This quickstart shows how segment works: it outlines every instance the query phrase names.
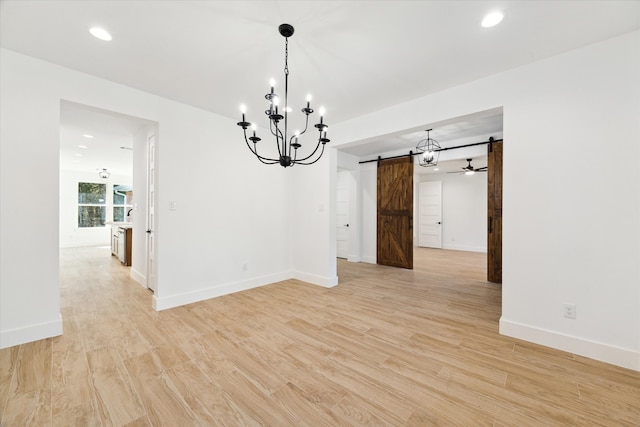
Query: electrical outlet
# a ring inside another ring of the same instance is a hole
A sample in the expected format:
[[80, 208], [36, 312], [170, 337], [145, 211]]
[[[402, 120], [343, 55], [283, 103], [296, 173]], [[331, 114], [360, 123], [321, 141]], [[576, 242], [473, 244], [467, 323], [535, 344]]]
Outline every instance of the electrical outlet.
[[248, 265], [247, 263], [243, 263], [242, 266], [242, 271], [245, 272], [248, 270]]
[[575, 319], [576, 317], [576, 304], [566, 303], [564, 304], [563, 305], [563, 316], [566, 318]]

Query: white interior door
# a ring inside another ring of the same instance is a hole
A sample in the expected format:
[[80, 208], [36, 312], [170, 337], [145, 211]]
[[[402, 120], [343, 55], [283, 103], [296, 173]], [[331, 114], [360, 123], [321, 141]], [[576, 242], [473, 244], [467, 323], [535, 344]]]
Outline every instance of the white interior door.
[[147, 160], [148, 178], [147, 211], [147, 287], [155, 292], [157, 288], [156, 283], [155, 247], [154, 224], [155, 226], [155, 175], [155, 162], [156, 140], [155, 135], [148, 137], [148, 156]]
[[348, 258], [349, 223], [349, 171], [339, 171], [337, 178], [336, 205], [336, 210], [337, 244], [336, 249], [337, 257], [342, 258]]
[[419, 246], [423, 247], [442, 248], [442, 181], [431, 181], [429, 182], [420, 182], [419, 185]]

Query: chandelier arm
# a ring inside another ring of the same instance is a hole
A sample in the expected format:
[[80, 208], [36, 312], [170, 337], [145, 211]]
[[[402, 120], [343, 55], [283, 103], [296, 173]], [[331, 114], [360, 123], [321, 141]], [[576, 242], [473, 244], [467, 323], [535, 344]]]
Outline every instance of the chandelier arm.
[[[282, 156], [282, 153], [280, 145], [280, 141], [283, 137], [282, 133], [279, 129], [277, 125], [274, 121], [270, 120], [270, 130], [272, 135], [276, 137], [276, 145], [278, 149], [278, 152], [279, 156]], [[274, 132], [274, 128], [275, 126], [275, 130]]]
[[[321, 143], [319, 139], [318, 142], [315, 148], [311, 154], [304, 158], [300, 159], [300, 162], [306, 161], [307, 160], [314, 156], [320, 146]], [[323, 151], [324, 149], [324, 144], [322, 144], [323, 146]]]
[[[251, 145], [248, 140], [246, 133], [246, 129], [244, 132], [245, 140], [247, 146], [252, 153], [253, 154], [263, 163], [268, 164], [272, 164], [277, 163], [280, 161], [276, 159], [267, 158], [262, 156], [257, 153], [257, 148], [256, 143], [254, 143], [254, 147], [251, 147]], [[267, 162], [264, 161], [266, 160]]]
[[[271, 119], [270, 121], [270, 130], [272, 135], [279, 139], [282, 138], [282, 132], [280, 131], [279, 130], [276, 124]], [[275, 132], [274, 129], [274, 125], [275, 127]]]
[[308, 129], [309, 116], [310, 115], [306, 114], [305, 127], [303, 131], [301, 131], [299, 135], [303, 135]]
[[277, 123], [274, 123], [276, 132], [276, 145], [278, 148], [279, 157], [283, 156], [283, 152], [285, 156], [286, 154], [286, 149], [284, 142], [283, 142], [282, 146], [282, 150], [280, 146], [280, 141], [284, 141], [284, 136]]
[[266, 159], [270, 161], [264, 161], [262, 157], [257, 155], [258, 156], [256, 156], [261, 163], [270, 165], [273, 164], [279, 163], [279, 161], [278, 160], [270, 159]]
[[303, 161], [307, 159], [312, 156], [310, 156], [305, 159], [301, 159], [300, 161], [296, 161], [297, 164], [306, 165], [311, 165], [317, 162], [321, 159], [324, 152], [325, 144], [322, 144], [322, 149], [319, 156], [314, 160], [310, 162], [305, 162]]

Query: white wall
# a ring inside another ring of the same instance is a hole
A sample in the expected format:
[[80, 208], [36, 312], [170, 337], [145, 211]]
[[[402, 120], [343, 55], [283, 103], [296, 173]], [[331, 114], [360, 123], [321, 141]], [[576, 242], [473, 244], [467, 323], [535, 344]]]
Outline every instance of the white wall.
[[[321, 244], [309, 250], [305, 242], [296, 246], [303, 253], [317, 253], [320, 259], [307, 264], [303, 258], [292, 264], [291, 234], [295, 230], [300, 237], [306, 225], [302, 222], [294, 224], [292, 217], [293, 197], [306, 190], [304, 185], [294, 186], [296, 171], [261, 165], [248, 151], [233, 120], [3, 49], [0, 67], [0, 154], [0, 232], [2, 236], [0, 258], [0, 348], [62, 333], [59, 300], [59, 133], [60, 101], [65, 100], [158, 122], [158, 193], [156, 234], [158, 243], [158, 288], [153, 299], [158, 310], [292, 277], [294, 268], [301, 276], [331, 280], [327, 234], [309, 239], [309, 245]], [[330, 207], [327, 203], [319, 224], [312, 217], [308, 227], [322, 226], [326, 229]], [[324, 200], [329, 201], [328, 178], [316, 185]], [[168, 210], [170, 200], [177, 202], [177, 211]], [[39, 188], [38, 197], [32, 197], [28, 188]], [[328, 175], [328, 162], [323, 170]]]
[[[414, 205], [419, 208], [417, 183], [425, 181], [442, 181], [442, 249], [482, 252], [486, 252], [487, 248], [487, 173], [476, 173], [472, 175], [456, 174], [417, 175], [413, 178], [416, 185]], [[419, 230], [419, 226], [417, 223], [414, 229]], [[419, 219], [419, 214], [414, 217]], [[414, 244], [418, 242], [416, 237]]]
[[296, 166], [290, 170], [283, 171], [288, 175], [292, 172], [296, 173], [290, 177], [288, 188], [295, 202], [292, 206], [291, 231], [293, 274], [295, 278], [327, 287], [334, 286], [338, 284], [336, 261], [336, 223], [335, 212], [336, 200], [335, 196], [337, 163], [337, 156], [335, 150], [326, 150], [320, 161], [312, 166]]
[[362, 210], [361, 220], [362, 226], [362, 262], [377, 264], [377, 163], [373, 162], [360, 165], [360, 182]]
[[[110, 237], [111, 227], [78, 228], [78, 182], [87, 182], [103, 183], [107, 185], [107, 216], [112, 210], [112, 201], [111, 197], [113, 185], [131, 185], [132, 181], [131, 176], [116, 175], [112, 174], [108, 179], [102, 179], [97, 176], [97, 172], [68, 171], [60, 171], [60, 211], [59, 242], [60, 248], [105, 245], [110, 245]], [[110, 221], [108, 215], [106, 221]]]
[[10, 67], [14, 54], [0, 49], [0, 263], [0, 347], [6, 347], [62, 333], [62, 320], [60, 314], [58, 260], [59, 206], [59, 113], [60, 99], [55, 97], [48, 78], [35, 78], [29, 70], [30, 66], [19, 61]]
[[[634, 369], [640, 370], [640, 177], [637, 165], [640, 151], [640, 31], [628, 34], [409, 102], [333, 126], [333, 137], [338, 147], [373, 137], [498, 107], [504, 108], [503, 310], [500, 324], [501, 333]], [[577, 319], [567, 319], [561, 315], [563, 302], [577, 305]], [[371, 196], [363, 179], [363, 201]]]

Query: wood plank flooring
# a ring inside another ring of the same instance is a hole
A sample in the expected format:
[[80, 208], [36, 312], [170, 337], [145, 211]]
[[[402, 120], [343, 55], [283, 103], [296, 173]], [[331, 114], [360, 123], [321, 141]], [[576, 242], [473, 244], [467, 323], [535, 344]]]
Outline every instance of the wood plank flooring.
[[292, 280], [156, 313], [151, 307], [151, 293], [129, 278], [128, 269], [120, 265], [107, 248], [62, 249], [61, 254], [61, 301], [65, 335], [0, 350], [0, 426], [306, 426], [378, 425], [393, 426], [455, 425], [460, 426], [562, 426], [571, 425], [640, 426], [640, 373], [499, 335], [497, 331], [501, 305], [501, 286], [484, 281], [486, 255], [442, 250], [416, 249], [413, 271], [338, 260], [339, 286], [327, 289]]

